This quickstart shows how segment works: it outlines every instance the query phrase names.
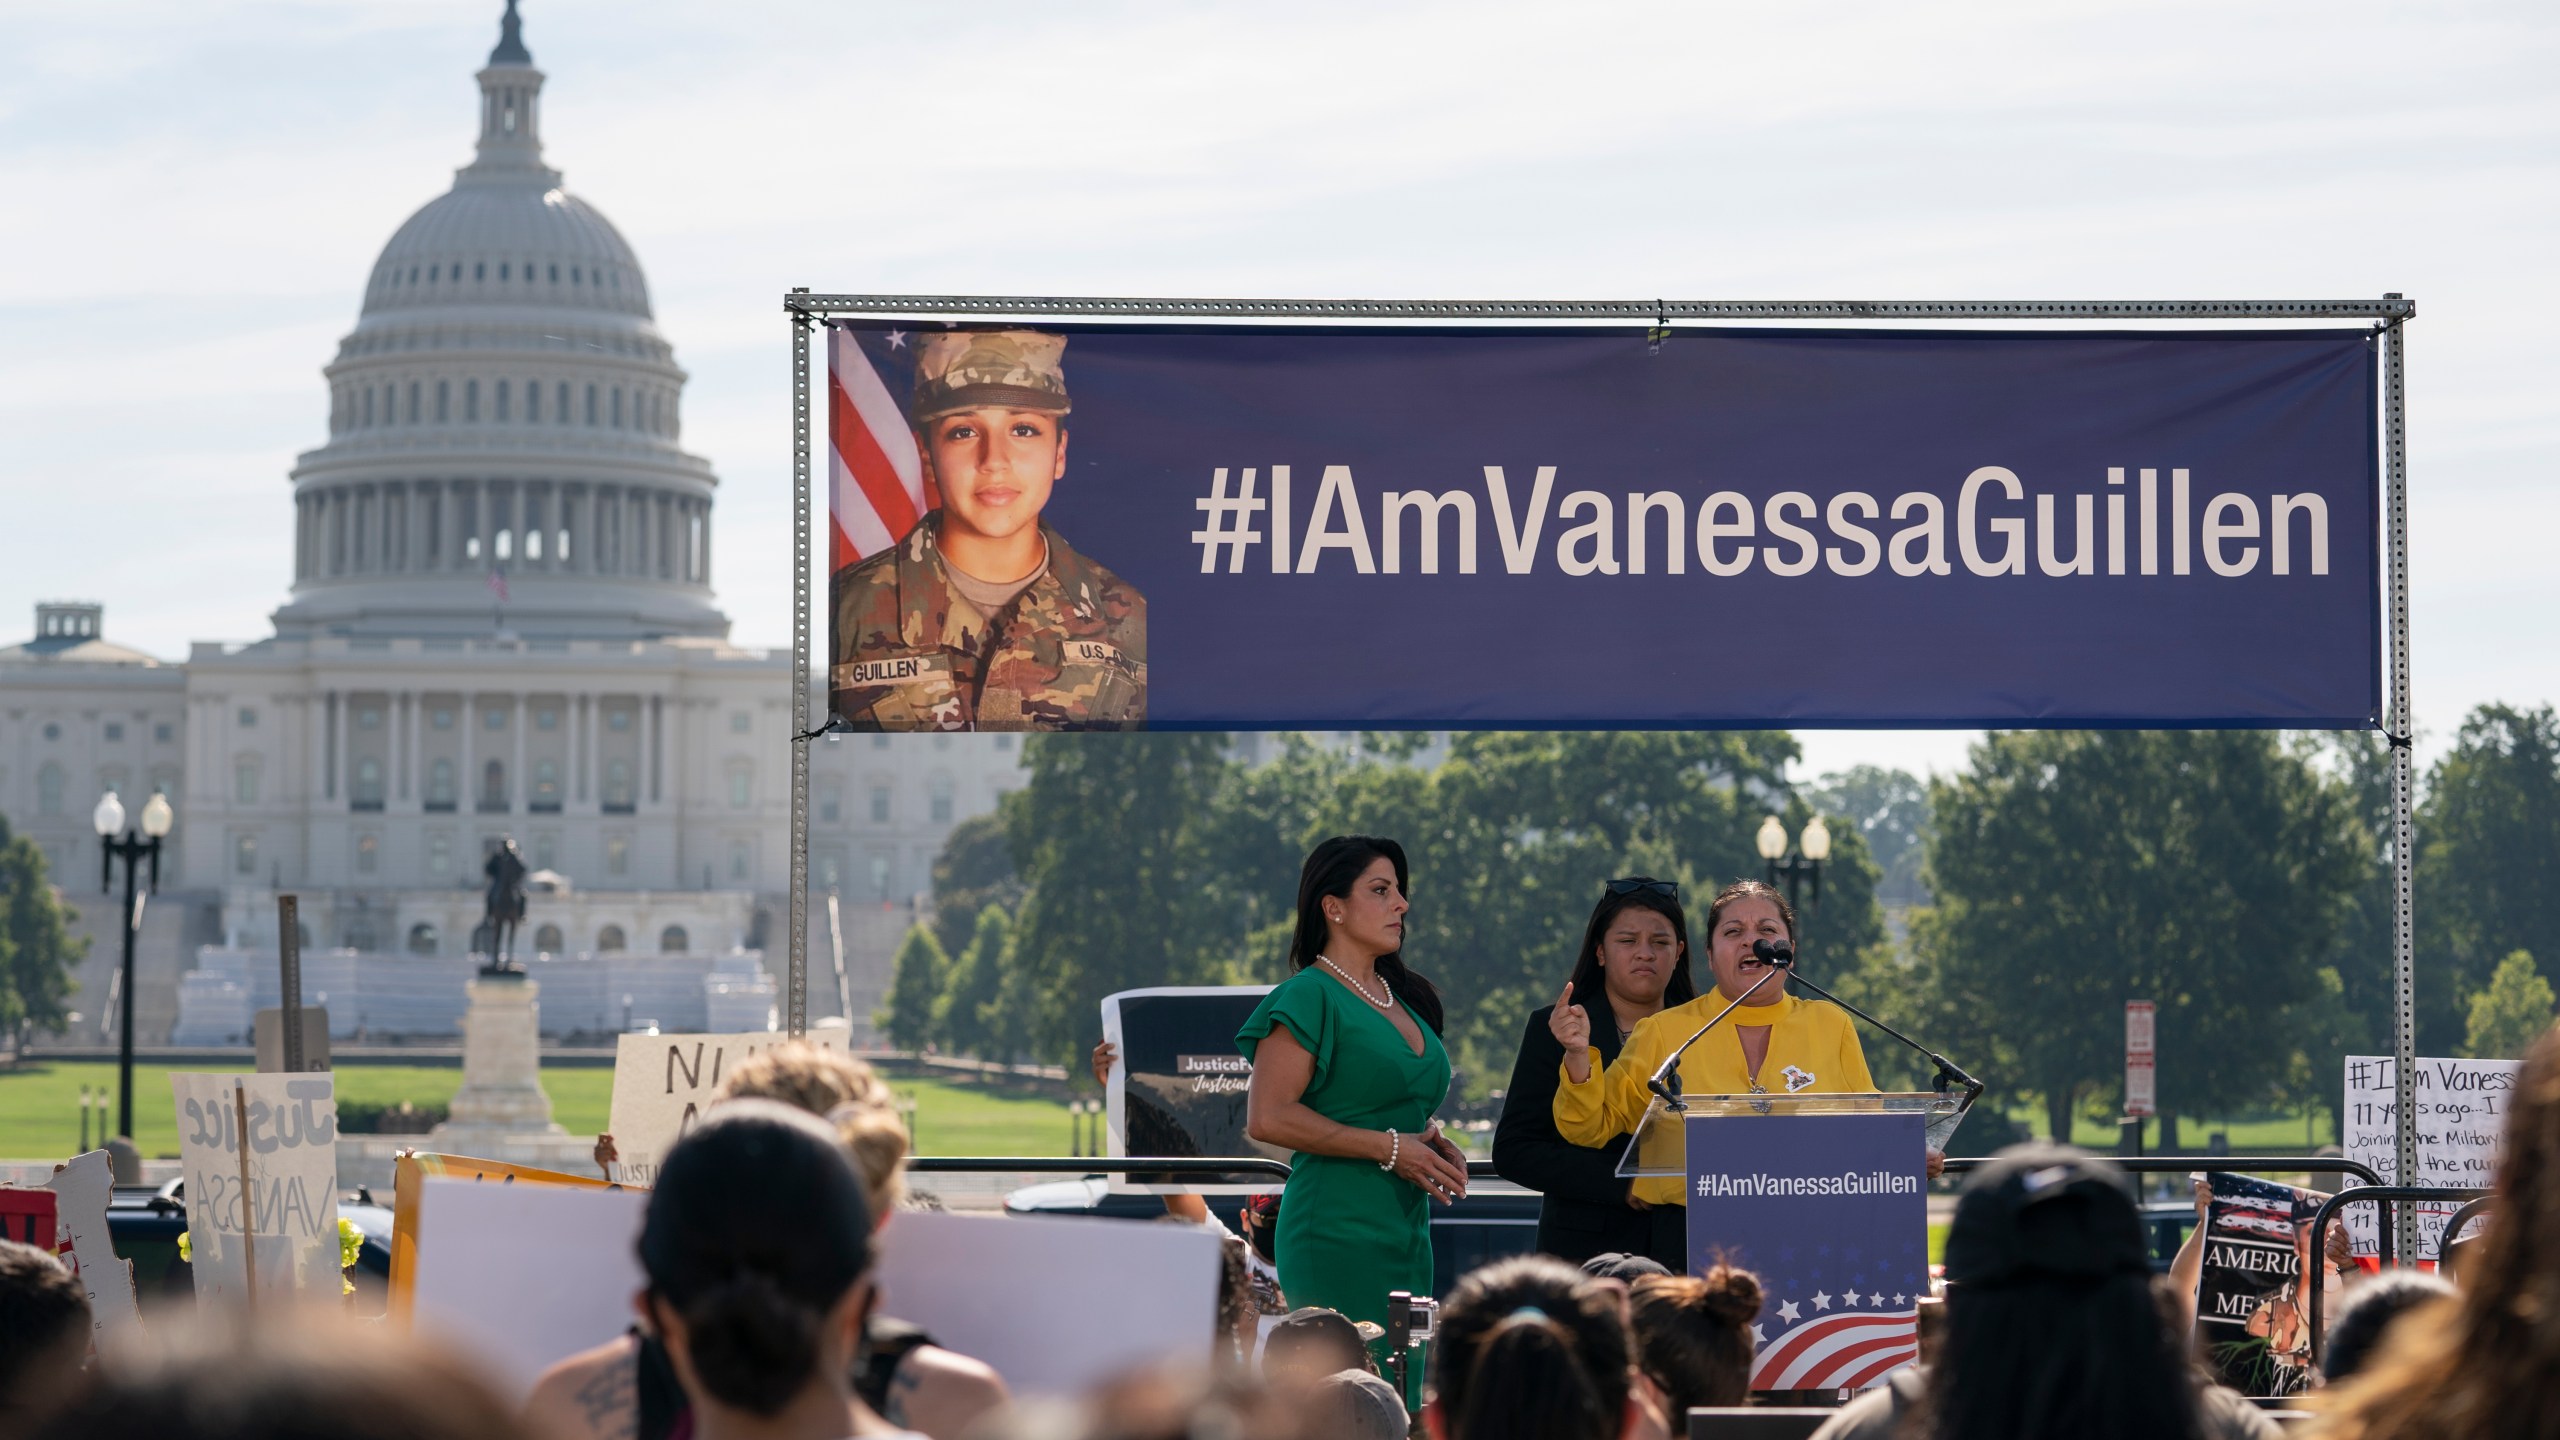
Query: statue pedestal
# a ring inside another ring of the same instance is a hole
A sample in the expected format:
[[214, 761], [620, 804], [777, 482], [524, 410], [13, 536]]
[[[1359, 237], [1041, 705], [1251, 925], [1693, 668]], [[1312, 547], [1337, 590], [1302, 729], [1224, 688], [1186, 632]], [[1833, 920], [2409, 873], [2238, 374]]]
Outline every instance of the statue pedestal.
[[552, 1120], [552, 1107], [539, 1082], [538, 985], [528, 977], [485, 973], [468, 984], [469, 1007], [464, 1019], [464, 1082], [451, 1105], [450, 1119], [429, 1135], [427, 1149], [492, 1159], [507, 1158], [510, 1137], [557, 1136], [565, 1133]]

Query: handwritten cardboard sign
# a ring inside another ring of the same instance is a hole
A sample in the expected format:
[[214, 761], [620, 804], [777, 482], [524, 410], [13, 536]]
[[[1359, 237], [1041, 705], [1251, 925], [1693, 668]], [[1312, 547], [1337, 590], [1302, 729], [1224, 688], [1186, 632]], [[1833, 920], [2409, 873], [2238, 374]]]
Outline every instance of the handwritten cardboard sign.
[[[2345, 1058], [2343, 1128], [2345, 1156], [2374, 1168], [2386, 1184], [2489, 1189], [2494, 1178], [2506, 1112], [2520, 1062], [2509, 1059], [2420, 1058], [2416, 1069], [2418, 1174], [2405, 1180], [2397, 1178], [2397, 1066], [2393, 1057], [2351, 1056]], [[2379, 1205], [2351, 1205], [2342, 1212], [2357, 1256], [2377, 1255]], [[2444, 1225], [2460, 1202], [2418, 1206], [2419, 1259], [2437, 1258]]]
[[[257, 1297], [289, 1294], [333, 1299], [341, 1293], [336, 1194], [334, 1081], [329, 1074], [173, 1074], [171, 1078], [177, 1113], [196, 1293], [200, 1301], [242, 1299], [249, 1285], [249, 1251], [254, 1248]], [[247, 1155], [245, 1189], [242, 1145]]]
[[[663, 1157], [718, 1096], [728, 1072], [747, 1057], [789, 1041], [786, 1033], [769, 1031], [727, 1034], [621, 1035], [618, 1041], [609, 1122], [618, 1157], [613, 1172], [617, 1182], [652, 1185]], [[844, 1030], [809, 1033], [807, 1043], [831, 1050], [844, 1050]]]

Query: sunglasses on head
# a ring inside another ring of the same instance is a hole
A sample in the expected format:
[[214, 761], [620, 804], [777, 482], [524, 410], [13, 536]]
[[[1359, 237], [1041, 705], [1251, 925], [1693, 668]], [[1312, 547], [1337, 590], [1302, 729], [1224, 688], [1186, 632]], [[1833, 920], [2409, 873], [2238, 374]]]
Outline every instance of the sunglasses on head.
[[1608, 880], [1605, 884], [1607, 895], [1619, 897], [1640, 893], [1652, 893], [1677, 901], [1681, 895], [1677, 883], [1639, 876]]

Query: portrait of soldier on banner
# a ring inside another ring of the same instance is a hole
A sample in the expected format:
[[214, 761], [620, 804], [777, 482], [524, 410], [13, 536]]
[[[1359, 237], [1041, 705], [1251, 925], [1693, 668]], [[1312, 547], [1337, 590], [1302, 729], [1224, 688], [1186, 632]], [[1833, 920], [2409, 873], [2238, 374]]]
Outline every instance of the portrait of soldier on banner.
[[1062, 362], [1067, 336], [1026, 330], [920, 331], [838, 329], [830, 346], [833, 535], [831, 703], [844, 728], [881, 731], [1142, 729], [1147, 707], [1146, 600], [1135, 588], [1073, 546], [1042, 517], [1054, 488], [1066, 475], [1071, 404]]

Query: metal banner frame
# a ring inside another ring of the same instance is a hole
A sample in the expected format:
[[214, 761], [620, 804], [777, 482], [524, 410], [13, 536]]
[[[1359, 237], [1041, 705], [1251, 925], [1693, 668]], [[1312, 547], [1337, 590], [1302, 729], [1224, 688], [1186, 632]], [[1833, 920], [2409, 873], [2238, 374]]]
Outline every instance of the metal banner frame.
[[[1609, 321], [1667, 326], [1676, 321], [2221, 321], [2355, 319], [2375, 321], [2381, 347], [2383, 472], [2389, 649], [2389, 698], [2384, 725], [2393, 763], [2394, 1054], [2397, 1058], [2397, 1157], [2401, 1177], [2416, 1173], [2413, 894], [2414, 725], [2410, 697], [2403, 329], [2416, 304], [2397, 292], [2374, 299], [2300, 300], [1962, 301], [1437, 301], [922, 295], [819, 293], [796, 287], [782, 297], [793, 343], [794, 656], [788, 1029], [794, 1036], [806, 1031], [807, 935], [808, 747], [827, 727], [810, 709], [813, 654], [810, 566], [812, 540], [811, 333], [830, 316], [1441, 321]], [[2401, 1253], [2414, 1253], [2414, 1216], [2402, 1216]]]

